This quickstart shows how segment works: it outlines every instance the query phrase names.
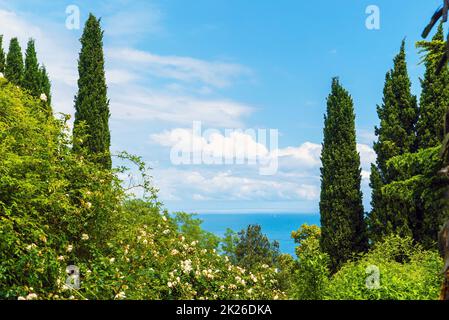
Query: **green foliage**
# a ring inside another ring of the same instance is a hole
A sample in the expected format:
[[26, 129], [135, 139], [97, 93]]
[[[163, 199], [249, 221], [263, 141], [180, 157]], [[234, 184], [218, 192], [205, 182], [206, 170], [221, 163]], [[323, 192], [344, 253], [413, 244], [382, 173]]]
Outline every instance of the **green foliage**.
[[160, 209], [141, 201], [130, 201], [120, 217], [119, 229], [115, 237], [108, 244], [109, 252], [93, 263], [81, 268], [91, 270], [86, 274], [80, 294], [91, 299], [99, 298], [158, 299], [258, 299], [282, 298], [283, 294], [278, 290], [274, 270], [266, 267], [253, 272], [231, 264], [226, 256], [219, 255], [215, 249], [208, 249], [201, 247], [201, 241], [191, 240], [187, 234], [180, 233], [176, 222], [165, 212], [161, 213]]
[[[0, 299], [281, 299], [286, 297], [279, 287], [275, 268], [263, 265], [247, 270], [230, 262], [229, 258], [217, 253], [218, 239], [200, 228], [200, 221], [181, 212], [172, 217], [161, 207], [146, 167], [140, 158], [124, 153], [117, 155], [119, 160], [136, 166], [141, 175], [138, 183], [126, 189], [118, 178], [131, 172], [125, 165], [112, 171], [105, 169], [80, 149], [74, 154], [71, 149], [73, 141], [68, 132], [67, 117], [57, 120], [48, 116], [47, 111], [40, 101], [4, 79], [0, 79], [0, 281]], [[79, 268], [81, 285], [79, 290], [66, 285], [68, 264]], [[129, 194], [132, 188], [139, 188], [142, 200], [137, 200]]]
[[6, 60], [6, 56], [3, 47], [3, 35], [0, 35], [0, 73], [4, 73], [5, 71]]
[[213, 234], [202, 229], [201, 225], [203, 221], [199, 219], [195, 219], [196, 216], [182, 212], [177, 212], [179, 213], [175, 213], [174, 220], [180, 231], [189, 241], [197, 241], [199, 247], [211, 250], [218, 248], [220, 242], [220, 238]]
[[6, 61], [5, 73], [5, 77], [12, 83], [19, 86], [22, 84], [23, 78], [24, 69], [22, 51], [19, 42], [17, 38], [12, 38], [10, 42], [9, 50]]
[[23, 80], [22, 85], [23, 88], [28, 90], [32, 96], [39, 97], [43, 93], [41, 89], [41, 75], [39, 70], [39, 66], [37, 56], [35, 49], [35, 44], [34, 40], [29, 40], [26, 51], [25, 58], [25, 67]]
[[328, 254], [322, 252], [320, 248], [320, 242], [321, 232], [320, 227], [304, 225], [297, 231], [292, 233], [292, 237], [298, 245], [296, 249], [297, 261], [297, 267], [294, 271], [294, 276], [293, 285], [289, 295], [292, 299], [307, 300], [318, 300], [324, 297], [329, 275], [330, 274], [328, 268], [329, 258]]
[[[447, 178], [438, 174], [443, 162], [440, 156], [441, 146], [424, 149], [416, 153], [409, 153], [390, 159], [387, 164], [388, 168], [387, 175], [396, 177], [394, 181], [386, 185], [382, 188], [382, 192], [386, 208], [391, 215], [397, 219], [401, 218], [407, 220], [403, 221], [391, 220], [391, 223], [395, 223], [393, 230], [397, 230], [400, 234], [412, 236], [418, 242], [422, 244], [427, 248], [434, 248], [438, 238], [438, 233], [442, 226], [449, 216], [447, 209], [447, 203], [446, 192], [448, 183]], [[398, 228], [402, 225], [402, 229]]]
[[[1, 248], [0, 275], [2, 285], [0, 291], [0, 297], [9, 298], [30, 293], [27, 288], [33, 287], [36, 294], [47, 294], [56, 288], [57, 279], [64, 270], [67, 262], [76, 260], [84, 261], [92, 257], [94, 248], [101, 248], [106, 237], [115, 232], [110, 222], [118, 211], [118, 206], [124, 195], [119, 186], [120, 182], [108, 171], [99, 170], [95, 165], [85, 161], [85, 155], [73, 155], [70, 148], [71, 140], [67, 134], [66, 119], [58, 120], [48, 117], [39, 100], [27, 95], [15, 86], [3, 80], [0, 84], [0, 227]], [[89, 244], [81, 240], [82, 234], [89, 234], [92, 240]], [[74, 248], [70, 255], [65, 253], [70, 243]]]
[[[402, 238], [394, 235], [385, 238], [383, 242], [377, 243], [369, 253], [365, 254], [356, 262], [351, 262], [345, 265], [330, 279], [325, 298], [335, 300], [434, 300], [438, 299], [442, 279], [441, 275], [442, 261], [437, 251], [424, 251], [420, 246], [414, 245], [412, 238]], [[377, 283], [377, 272], [379, 276]]]
[[51, 105], [52, 101], [51, 88], [51, 83], [49, 79], [47, 71], [44, 65], [39, 70], [39, 75], [40, 91], [45, 94], [45, 95], [47, 99], [46, 104], [48, 111], [49, 114], [52, 114], [52, 110]]
[[389, 159], [396, 156], [416, 151], [417, 142], [416, 135], [416, 127], [418, 119], [418, 109], [416, 97], [411, 94], [411, 82], [408, 75], [405, 50], [405, 42], [403, 40], [399, 54], [394, 58], [394, 67], [386, 75], [382, 105], [377, 107], [377, 110], [380, 121], [380, 127], [376, 127], [375, 131], [378, 141], [374, 143], [374, 149], [377, 155], [377, 166], [372, 168], [371, 182], [372, 192], [372, 210], [367, 221], [371, 241], [378, 241], [391, 232], [395, 232], [399, 229], [403, 230], [409, 227], [403, 224], [407, 221], [406, 212], [399, 212], [399, 217], [396, 216], [397, 212], [393, 213], [388, 210], [385, 205], [381, 190], [385, 185], [395, 179], [392, 175], [387, 176], [387, 163]]
[[[74, 146], [75, 150], [85, 149], [96, 158], [94, 159], [106, 169], [111, 169], [110, 142], [109, 117], [110, 117], [109, 106], [109, 101], [107, 97], [107, 90], [104, 67], [103, 36], [99, 20], [90, 14], [85, 26], [81, 41], [82, 48], [79, 57], [79, 64], [78, 69], [79, 73], [78, 88], [78, 92], [75, 98], [75, 107], [76, 111], [75, 116], [74, 130], [75, 142]], [[84, 123], [87, 135], [85, 139], [80, 139], [80, 128]]]
[[236, 264], [250, 270], [260, 267], [262, 265], [274, 266], [277, 264], [277, 260], [279, 256], [279, 243], [275, 241], [271, 243], [266, 235], [263, 234], [260, 225], [250, 225], [245, 229], [240, 231], [237, 237], [228, 232], [227, 236], [228, 240], [225, 242], [227, 243], [226, 250], [230, 250], [230, 248], [235, 248], [235, 252], [226, 252], [231, 256], [231, 261], [235, 261]]
[[424, 54], [423, 61], [426, 67], [424, 78], [421, 82], [422, 90], [420, 101], [420, 115], [417, 126], [418, 148], [425, 148], [434, 147], [440, 145], [444, 138], [444, 117], [448, 107], [449, 95], [449, 71], [446, 65], [438, 74], [436, 71], [442, 56], [445, 50], [445, 42], [443, 29], [443, 25], [440, 24], [437, 32], [431, 42], [423, 41], [417, 42], [417, 47], [422, 49], [420, 52]]
[[330, 269], [335, 272], [341, 265], [352, 257], [353, 253], [362, 252], [367, 248], [366, 228], [362, 203], [360, 157], [356, 148], [355, 119], [352, 99], [348, 92], [340, 85], [338, 79], [334, 79], [332, 85], [332, 91], [327, 100], [327, 113], [325, 117], [324, 140], [321, 158], [322, 162], [321, 175], [321, 189], [320, 208], [322, 232], [321, 247], [330, 257]]

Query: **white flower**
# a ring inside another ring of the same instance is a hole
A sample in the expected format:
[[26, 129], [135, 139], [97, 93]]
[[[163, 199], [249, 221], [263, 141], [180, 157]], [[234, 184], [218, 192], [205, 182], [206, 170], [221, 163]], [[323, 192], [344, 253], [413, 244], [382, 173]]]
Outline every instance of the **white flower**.
[[182, 261], [181, 264], [181, 268], [185, 274], [189, 273], [193, 270], [192, 266], [192, 262], [189, 258], [189, 260]]
[[176, 255], [180, 252], [176, 249], [173, 249], [171, 252], [171, 255]]
[[116, 300], [122, 300], [126, 299], [126, 295], [125, 292], [122, 292], [118, 293], [115, 297]]
[[29, 245], [26, 247], [27, 251], [31, 251], [31, 250], [36, 248], [37, 247], [36, 244], [32, 243], [34, 244]]
[[110, 258], [110, 260], [109, 260], [111, 264], [115, 262], [115, 258]]
[[88, 202], [86, 202], [86, 208], [89, 209], [92, 207], [92, 203]]
[[37, 294], [33, 293], [31, 293], [27, 295], [26, 300], [37, 300], [38, 297]]
[[163, 231], [163, 234], [166, 235], [170, 233], [170, 231], [171, 230], [167, 229]]
[[64, 256], [60, 256], [56, 259], [59, 261], [64, 261], [65, 259], [65, 257]]
[[82, 239], [84, 241], [90, 240], [89, 239], [89, 235], [87, 234], [82, 234], [81, 240]]
[[[19, 296], [17, 300], [24, 301], [22, 300], [26, 300], [27, 299], [21, 296]], [[4, 74], [0, 73], [0, 77], [1, 76]]]
[[167, 222], [166, 221], [168, 220], [166, 216], [162, 216], [163, 221]]
[[171, 288], [173, 287], [173, 283], [172, 282], [168, 282], [167, 285], [170, 289]]
[[43, 92], [40, 96], [40, 100], [41, 100], [45, 102], [49, 101], [48, 100], [47, 95], [44, 93]]
[[73, 251], [73, 245], [68, 245], [67, 249], [65, 250], [70, 253], [71, 252]]
[[252, 281], [256, 283], [258, 281], [256, 275], [255, 277], [252, 273], [250, 276], [250, 277]]

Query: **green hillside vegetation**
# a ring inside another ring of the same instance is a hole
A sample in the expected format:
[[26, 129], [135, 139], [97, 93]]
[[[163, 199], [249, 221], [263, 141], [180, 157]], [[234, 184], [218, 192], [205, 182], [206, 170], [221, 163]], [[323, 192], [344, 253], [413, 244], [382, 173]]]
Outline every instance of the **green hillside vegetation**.
[[[13, 38], [7, 55], [0, 44], [0, 79], [0, 298], [13, 300], [60, 299], [211, 299], [220, 300], [243, 299], [316, 299], [429, 300], [438, 299], [442, 278], [443, 262], [438, 252], [436, 243], [441, 224], [449, 218], [445, 193], [449, 182], [438, 173], [443, 164], [440, 153], [445, 121], [437, 121], [446, 107], [443, 98], [436, 100], [432, 98], [442, 88], [448, 88], [446, 69], [437, 80], [432, 76], [441, 48], [441, 27], [432, 42], [420, 43], [427, 68], [420, 105], [410, 91], [411, 81], [408, 77], [404, 41], [385, 80], [383, 103], [377, 109], [381, 125], [375, 130], [378, 138], [374, 146], [378, 159], [372, 166], [373, 209], [366, 215], [362, 204], [360, 156], [357, 152], [354, 105], [350, 95], [337, 78], [333, 79], [325, 116], [321, 176], [322, 188], [320, 201], [321, 227], [304, 225], [292, 233], [292, 239], [297, 245], [295, 257], [279, 253], [279, 243], [270, 241], [259, 225], [251, 225], [237, 233], [229, 230], [223, 240], [202, 229], [200, 220], [188, 213], [169, 213], [160, 202], [147, 165], [138, 157], [125, 152], [110, 154], [109, 105], [104, 71], [103, 36], [99, 20], [90, 14], [81, 42], [78, 89], [75, 104], [74, 131], [70, 129], [70, 115], [53, 115], [51, 101], [51, 84], [44, 66], [38, 63], [34, 40], [29, 40], [24, 61], [18, 40]], [[118, 178], [139, 171], [138, 183], [130, 188]]]

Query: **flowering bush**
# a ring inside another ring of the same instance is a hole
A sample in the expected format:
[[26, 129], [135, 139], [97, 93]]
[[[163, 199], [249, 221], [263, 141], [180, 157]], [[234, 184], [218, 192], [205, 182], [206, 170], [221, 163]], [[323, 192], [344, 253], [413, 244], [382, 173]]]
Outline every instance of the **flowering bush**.
[[[67, 129], [67, 117], [57, 120], [48, 116], [39, 100], [29, 96], [20, 89], [0, 78], [0, 284], [0, 298], [25, 300], [44, 299], [265, 299], [284, 298], [283, 293], [278, 290], [275, 270], [266, 266], [254, 274], [232, 264], [227, 257], [218, 254], [218, 239], [200, 228], [198, 222], [186, 214], [179, 213], [174, 218], [162, 209], [140, 159], [124, 153], [119, 157], [137, 164], [142, 173], [143, 182], [138, 186], [144, 190], [143, 200], [135, 200], [126, 192], [117, 176], [126, 172], [128, 168], [120, 167], [112, 172], [98, 167], [82, 149], [74, 155], [71, 150], [72, 141]], [[67, 274], [66, 269], [75, 273]]]

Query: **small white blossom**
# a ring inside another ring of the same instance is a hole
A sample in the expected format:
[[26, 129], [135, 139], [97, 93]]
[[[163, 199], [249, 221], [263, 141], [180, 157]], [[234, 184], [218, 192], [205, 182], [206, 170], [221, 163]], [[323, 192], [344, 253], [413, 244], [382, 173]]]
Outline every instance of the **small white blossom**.
[[29, 245], [26, 247], [27, 251], [31, 251], [31, 250], [36, 248], [37, 247], [36, 244], [32, 243], [34, 244]]
[[38, 298], [37, 294], [33, 293], [31, 293], [27, 295], [26, 300], [37, 300]]
[[111, 264], [115, 262], [115, 258], [110, 258], [110, 260], [109, 260]]
[[116, 300], [122, 300], [126, 299], [126, 295], [125, 292], [122, 292], [118, 293], [115, 297]]
[[181, 263], [181, 269], [182, 269], [184, 273], [189, 273], [193, 270], [192, 266], [192, 262], [189, 258], [189, 260], [183, 261]]
[[[24, 301], [22, 300], [26, 300], [27, 299], [21, 296], [19, 296], [17, 300]], [[0, 77], [2, 75], [0, 72]]]
[[48, 98], [46, 94], [44, 93], [43, 92], [40, 96], [40, 100], [44, 101], [45, 102], [49, 101], [48, 100]]
[[81, 240], [82, 239], [84, 241], [90, 240], [89, 239], [89, 235], [87, 234], [82, 234]]
[[65, 250], [69, 253], [73, 251], [73, 245], [68, 245], [67, 249]]

